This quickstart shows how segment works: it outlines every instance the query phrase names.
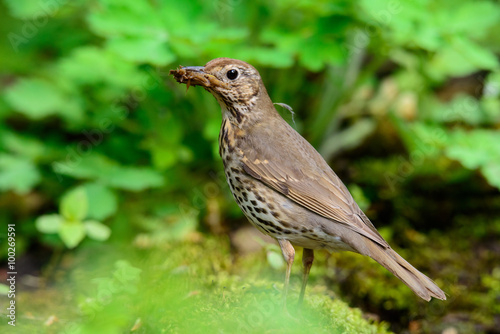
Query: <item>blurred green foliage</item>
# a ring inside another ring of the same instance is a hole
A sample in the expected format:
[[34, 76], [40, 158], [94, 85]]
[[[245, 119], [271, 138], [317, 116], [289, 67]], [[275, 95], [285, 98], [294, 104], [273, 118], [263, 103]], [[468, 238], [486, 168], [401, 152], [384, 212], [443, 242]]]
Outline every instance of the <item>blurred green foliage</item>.
[[[240, 0], [192, 1], [144, 0], [3, 0], [0, 4], [0, 34], [5, 37], [0, 45], [0, 222], [16, 222], [18, 255], [46, 248], [95, 247], [96, 241], [153, 248], [190, 237], [195, 230], [217, 233], [235, 229], [243, 216], [228, 194], [217, 151], [220, 110], [213, 97], [200, 89], [185, 90], [168, 77], [168, 70], [181, 65], [201, 65], [216, 57], [234, 57], [250, 62], [259, 69], [273, 101], [288, 103], [297, 114], [292, 125], [313, 143], [347, 184], [360, 204], [385, 235], [413, 263], [438, 281], [452, 300], [439, 313], [422, 307], [403, 285], [379, 268], [351, 255], [340, 254], [318, 263], [317, 274], [340, 284], [353, 303], [361, 305], [406, 328], [412, 314], [414, 326], [428, 331], [446, 317], [476, 309], [485, 310], [450, 323], [477, 324], [474, 330], [487, 331], [498, 321], [498, 247], [483, 247], [500, 236], [500, 65], [500, 6], [495, 1], [396, 1], [369, 0], [248, 2]], [[281, 267], [275, 250], [268, 247], [267, 257], [272, 267]], [[471, 254], [481, 253], [475, 273], [465, 269], [475, 261]], [[325, 269], [331, 261], [343, 265], [335, 273]], [[291, 115], [279, 108], [286, 120], [292, 122]]]
[[[31, 297], [31, 303], [24, 303], [29, 296], [22, 293], [19, 298], [24, 310], [32, 313], [45, 320], [55, 313], [58, 319], [52, 323], [41, 326], [37, 319], [24, 319], [17, 329], [23, 332], [52, 332], [73, 334], [138, 332], [209, 333], [255, 333], [265, 329], [270, 332], [302, 333], [307, 332], [342, 333], [388, 333], [387, 323], [377, 323], [364, 319], [359, 309], [353, 309], [325, 292], [325, 286], [317, 287], [306, 301], [307, 309], [300, 311], [294, 302], [298, 299], [299, 289], [293, 289], [290, 294], [289, 313], [282, 312], [281, 290], [274, 287], [272, 280], [281, 278], [282, 270], [259, 272], [257, 262], [262, 262], [262, 254], [239, 266], [232, 266], [228, 246], [224, 239], [210, 237], [202, 241], [192, 242], [174, 242], [161, 248], [162, 252], [169, 253], [168, 259], [161, 252], [145, 250], [112, 249], [108, 247], [88, 248], [86, 252], [77, 256], [78, 267], [71, 271], [63, 284], [58, 285], [57, 289], [65, 292], [68, 296], [64, 302], [59, 301], [60, 291], [50, 288], [39, 296]], [[56, 298], [55, 302], [46, 303], [49, 296]], [[203, 257], [207, 261], [194, 261]]]
[[39, 216], [35, 222], [38, 230], [43, 233], [58, 233], [65, 246], [69, 248], [73, 248], [77, 246], [86, 235], [93, 239], [101, 241], [107, 240], [111, 232], [109, 227], [96, 220], [83, 220], [89, 216], [100, 217], [104, 218], [116, 210], [116, 204], [112, 195], [105, 187], [97, 184], [86, 184], [70, 191], [62, 197], [60, 208], [60, 214], [52, 214]]

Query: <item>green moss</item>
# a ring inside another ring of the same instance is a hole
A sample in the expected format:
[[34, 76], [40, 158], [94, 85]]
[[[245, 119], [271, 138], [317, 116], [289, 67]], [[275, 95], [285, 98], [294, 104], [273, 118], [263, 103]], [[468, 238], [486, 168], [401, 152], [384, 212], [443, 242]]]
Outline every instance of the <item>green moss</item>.
[[[70, 273], [69, 277], [58, 282], [55, 287], [44, 291], [24, 292], [20, 298], [23, 308], [19, 312], [18, 328], [23, 332], [94, 333], [119, 333], [128, 332], [135, 326], [137, 333], [194, 333], [198, 332], [217, 333], [260, 333], [264, 332], [281, 333], [388, 333], [387, 324], [370, 322], [364, 319], [361, 310], [352, 308], [330, 294], [324, 286], [313, 285], [308, 291], [304, 304], [300, 309], [297, 305], [298, 288], [294, 285], [289, 294], [287, 311], [283, 310], [281, 290], [283, 271], [275, 271], [266, 265], [265, 273], [253, 264], [265, 260], [265, 254], [259, 254], [233, 266], [225, 239], [210, 238], [197, 243], [189, 242], [174, 244], [146, 251], [106, 250], [99, 248], [80, 253], [72, 263], [78, 267]], [[51, 315], [59, 319], [49, 325], [43, 324]], [[94, 261], [98, 253], [101, 257], [98, 263]]]

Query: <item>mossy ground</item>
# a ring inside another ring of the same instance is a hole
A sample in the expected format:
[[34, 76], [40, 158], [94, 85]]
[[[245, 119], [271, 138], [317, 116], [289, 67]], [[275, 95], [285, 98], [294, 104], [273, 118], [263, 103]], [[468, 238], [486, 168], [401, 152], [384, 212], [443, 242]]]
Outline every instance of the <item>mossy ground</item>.
[[[146, 250], [134, 249], [118, 249], [108, 246], [87, 247], [73, 256], [67, 256], [53, 276], [57, 278], [44, 289], [21, 292], [18, 296], [17, 333], [238, 333], [388, 333], [388, 324], [367, 320], [359, 309], [349, 307], [323, 285], [310, 284], [303, 307], [297, 307], [299, 285], [300, 261], [295, 265], [287, 311], [283, 312], [281, 295], [283, 271], [272, 268], [265, 260], [264, 251], [242, 259], [236, 259], [229, 253], [229, 242], [224, 238], [204, 237], [199, 240], [188, 242], [178, 242]], [[63, 268], [69, 264], [69, 271]]]

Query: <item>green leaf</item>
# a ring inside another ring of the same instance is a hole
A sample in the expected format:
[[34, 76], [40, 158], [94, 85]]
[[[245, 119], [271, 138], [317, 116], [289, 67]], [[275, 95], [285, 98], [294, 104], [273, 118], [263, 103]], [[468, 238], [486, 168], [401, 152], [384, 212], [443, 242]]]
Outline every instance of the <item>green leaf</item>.
[[479, 102], [476, 98], [466, 94], [456, 93], [451, 100], [445, 103], [433, 96], [427, 96], [422, 99], [422, 112], [420, 113], [421, 119], [436, 121], [440, 123], [451, 123], [462, 122], [476, 126], [487, 120], [487, 116]]
[[97, 154], [93, 154], [89, 156], [83, 157], [74, 150], [69, 150], [69, 152], [66, 159], [62, 161], [54, 162], [52, 166], [55, 173], [72, 176], [72, 177], [80, 179], [94, 179], [105, 178], [108, 174], [112, 172], [116, 163], [108, 158]]
[[[92, 46], [86, 46], [75, 49], [70, 56], [59, 61], [58, 66], [58, 72], [70, 82], [83, 85], [105, 83], [121, 88], [137, 88], [139, 83], [146, 83], [146, 77], [137, 70], [135, 65], [123, 59], [118, 57], [113, 53], [107, 50]], [[88, 71], [90, 67], [93, 71]]]
[[53, 168], [56, 173], [73, 176], [77, 178], [92, 179], [101, 184], [116, 188], [132, 191], [140, 191], [149, 188], [162, 186], [164, 183], [163, 176], [153, 169], [145, 167], [126, 167], [118, 165], [116, 162], [106, 157], [95, 154], [85, 157], [77, 156], [78, 162], [74, 164], [67, 161], [69, 160], [54, 163]]
[[164, 182], [162, 176], [157, 172], [149, 168], [141, 168], [123, 167], [116, 170], [116, 173], [109, 175], [107, 182], [110, 186], [126, 190], [133, 191], [141, 191], [153, 187], [158, 187], [162, 186]]
[[64, 221], [63, 217], [62, 217], [58, 214], [51, 214], [49, 215], [45, 215], [38, 217], [36, 221], [35, 222], [36, 227], [40, 232], [49, 234], [53, 233], [57, 233], [60, 229]]
[[315, 36], [303, 41], [299, 50], [300, 57], [299, 57], [301, 65], [312, 71], [320, 71], [325, 65], [330, 64], [339, 65], [346, 61], [345, 54], [339, 45], [329, 42], [328, 38], [322, 38]]
[[7, 89], [4, 95], [7, 102], [15, 109], [30, 118], [36, 120], [43, 118], [66, 108], [66, 97], [53, 85], [46, 81], [38, 79], [21, 79], [15, 84]]
[[91, 220], [83, 222], [88, 237], [99, 241], [104, 241], [108, 239], [111, 233], [111, 229], [107, 226], [97, 221]]
[[109, 1], [101, 2], [100, 10], [95, 11], [88, 16], [88, 22], [91, 29], [96, 33], [106, 38], [110, 36], [140, 36], [145, 37], [165, 35], [166, 30], [157, 9], [152, 7], [150, 3], [143, 1]]
[[77, 221], [64, 221], [59, 231], [59, 235], [66, 246], [71, 249], [75, 247], [82, 241], [85, 236], [86, 232], [85, 226], [81, 222]]
[[40, 173], [34, 164], [28, 159], [7, 154], [0, 154], [0, 190], [3, 191], [12, 190], [17, 193], [24, 194], [30, 191], [40, 180]]
[[66, 219], [70, 221], [80, 221], [84, 219], [87, 215], [88, 211], [88, 199], [87, 194], [84, 188], [79, 187], [66, 193], [63, 197], [60, 204], [60, 212], [62, 216]]
[[116, 195], [107, 187], [103, 185], [95, 183], [88, 183], [83, 186], [87, 193], [88, 203], [88, 210], [87, 217], [92, 218], [99, 220], [103, 220], [112, 215], [116, 212], [118, 206]]
[[500, 162], [500, 152], [498, 149], [498, 143], [500, 143], [500, 133], [494, 131], [482, 130], [477, 130], [468, 131], [458, 130], [451, 133], [450, 143], [445, 152], [448, 157], [460, 161], [466, 168], [473, 169], [486, 165], [493, 161], [497, 161]]
[[0, 138], [0, 142], [10, 151], [19, 155], [27, 158], [31, 160], [35, 160], [39, 158], [43, 157], [46, 149], [43, 142], [33, 137], [24, 136], [20, 134], [6, 130], [2, 130], [2, 135]]
[[254, 47], [242, 47], [237, 50], [235, 50], [236, 54], [234, 57], [237, 58], [245, 59], [250, 62], [272, 67], [279, 68], [287, 68], [292, 66], [294, 62], [293, 55], [291, 52], [280, 50], [276, 48]]
[[500, 139], [500, 135], [497, 131], [477, 129], [468, 132], [461, 130], [453, 131], [450, 142], [445, 152], [449, 158], [460, 161], [467, 169], [479, 169], [490, 184], [500, 189], [500, 152], [499, 147]]
[[34, 17], [52, 15], [54, 11], [60, 8], [62, 6], [56, 1], [44, 1], [22, 0], [5, 0], [5, 3], [8, 8], [11, 15], [17, 18], [22, 19], [31, 19]]
[[[447, 12], [446, 15], [451, 14], [454, 18], [447, 20], [447, 27], [451, 33], [457, 34], [462, 32], [472, 37], [480, 38], [486, 35], [489, 29], [496, 24], [497, 24], [500, 19], [500, 10], [498, 6], [489, 1], [469, 1], [459, 5], [454, 12]], [[474, 30], [470, 28], [474, 26]]]
[[478, 70], [493, 70], [498, 68], [499, 64], [494, 53], [489, 49], [480, 46], [469, 39], [458, 37], [454, 37], [451, 42], [443, 45], [436, 54], [433, 59], [429, 62], [427, 72], [436, 79], [441, 79], [447, 76], [461, 76], [466, 75]]
[[115, 38], [117, 39], [110, 40], [107, 45], [110, 50], [116, 54], [129, 61], [143, 63], [149, 63], [160, 66], [164, 66], [174, 61], [176, 56], [169, 50], [166, 39], [158, 39], [126, 38]]
[[497, 161], [495, 162], [489, 163], [482, 167], [481, 170], [482, 173], [485, 177], [489, 184], [499, 189], [500, 189], [500, 164], [497, 159]]

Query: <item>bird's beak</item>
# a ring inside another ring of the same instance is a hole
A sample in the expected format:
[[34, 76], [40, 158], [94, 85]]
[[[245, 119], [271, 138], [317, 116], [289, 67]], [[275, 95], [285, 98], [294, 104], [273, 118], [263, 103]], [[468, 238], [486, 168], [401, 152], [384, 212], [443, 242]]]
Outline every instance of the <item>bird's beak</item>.
[[204, 66], [190, 66], [184, 67], [180, 66], [183, 68], [187, 71], [196, 72], [203, 72], [204, 70]]
[[200, 85], [207, 88], [210, 87], [222, 87], [227, 88], [227, 84], [219, 80], [214, 76], [205, 72], [205, 68], [202, 66], [189, 66], [185, 67], [181, 65], [178, 69], [174, 70], [170, 70], [170, 74], [174, 76], [175, 80], [180, 83], [186, 83], [188, 90], [190, 86]]

